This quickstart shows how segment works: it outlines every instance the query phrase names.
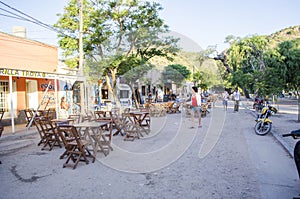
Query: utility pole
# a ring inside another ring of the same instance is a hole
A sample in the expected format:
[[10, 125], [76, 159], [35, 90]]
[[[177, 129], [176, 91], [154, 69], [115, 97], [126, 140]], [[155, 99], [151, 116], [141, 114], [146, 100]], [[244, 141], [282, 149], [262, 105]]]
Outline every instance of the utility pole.
[[[83, 16], [83, 0], [79, 0], [79, 76], [83, 77], [83, 57], [84, 59], [83, 52]], [[80, 101], [81, 113], [84, 109], [84, 105], [87, 98], [86, 97], [86, 85], [85, 87], [86, 81], [85, 81], [81, 83], [80, 84], [80, 93], [81, 99]]]
[[79, 0], [79, 72], [82, 77], [83, 75], [83, 41], [82, 37], [83, 33], [83, 0]]

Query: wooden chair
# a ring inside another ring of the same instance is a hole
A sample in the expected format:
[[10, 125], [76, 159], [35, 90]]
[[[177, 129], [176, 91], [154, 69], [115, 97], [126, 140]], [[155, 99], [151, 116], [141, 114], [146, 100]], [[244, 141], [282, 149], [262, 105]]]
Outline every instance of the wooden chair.
[[[99, 129], [103, 131], [102, 135], [102, 139], [100, 141], [99, 145], [101, 145], [101, 148], [105, 156], [106, 156], [114, 149], [111, 147], [112, 135], [112, 126], [110, 123], [110, 128], [105, 130], [105, 132], [103, 129]], [[111, 121], [110, 121], [111, 123], [113, 122]]]
[[[65, 125], [63, 126], [59, 126], [61, 132], [64, 131], [71, 132], [74, 139], [73, 141], [69, 142], [67, 142], [66, 152], [68, 155], [66, 162], [63, 164], [63, 168], [67, 167], [68, 166], [73, 167], [73, 169], [76, 169], [77, 165], [79, 162], [80, 161], [84, 161], [87, 165], [89, 162], [90, 161], [86, 158], [91, 156], [93, 164], [95, 161], [95, 156], [92, 155], [87, 148], [87, 147], [89, 144], [89, 142], [81, 139], [80, 135], [75, 127], [71, 125]], [[68, 163], [71, 159], [74, 163], [73, 165]]]
[[0, 112], [0, 124], [2, 120], [5, 112], [2, 110]]
[[[75, 140], [74, 136], [73, 138], [72, 128], [70, 128], [70, 125], [66, 125], [64, 124], [59, 126], [58, 125], [57, 131], [62, 141], [65, 148], [65, 152], [60, 156], [60, 159], [63, 159], [67, 154], [68, 156], [68, 151], [72, 150], [73, 145], [71, 144], [69, 144]], [[74, 163], [75, 161], [75, 159], [71, 159], [73, 160]]]
[[140, 139], [140, 128], [138, 124], [134, 124], [129, 122], [127, 122], [125, 126], [124, 124], [125, 137], [124, 138], [125, 141], [132, 141], [136, 138]]
[[176, 112], [180, 113], [181, 111], [179, 109], [182, 103], [180, 102], [179, 102], [175, 104], [175, 107], [174, 104], [172, 108], [171, 109], [172, 114], [173, 113], [178, 113]]
[[[34, 110], [32, 109], [25, 109], [24, 111], [26, 119], [27, 122], [26, 127], [28, 127], [31, 121], [31, 119], [32, 119], [34, 114], [33, 113]], [[33, 121], [31, 125], [34, 125], [34, 123]]]
[[40, 136], [40, 140], [38, 144], [39, 147], [41, 144], [45, 144], [47, 139], [46, 140], [46, 135], [45, 135], [43, 130], [39, 122], [39, 121], [41, 118], [42, 117], [38, 117], [34, 118], [34, 122], [33, 120], [35, 126], [36, 126], [38, 132]]
[[124, 118], [122, 114], [120, 114], [118, 110], [112, 110], [110, 113], [110, 114], [112, 121], [113, 128], [117, 130], [115, 131], [113, 135], [115, 136], [119, 134], [123, 135], [122, 132], [123, 131], [124, 131], [125, 122]]
[[[109, 121], [110, 123], [110, 125], [112, 125], [112, 121], [111, 123], [112, 119], [110, 113], [110, 111], [106, 111], [98, 110], [99, 111], [94, 111], [95, 119], [95, 121]], [[109, 125], [106, 125], [105, 128], [107, 130], [109, 129]]]
[[46, 118], [42, 117], [40, 117], [37, 121], [43, 133], [43, 138], [46, 140], [41, 143], [44, 143], [44, 145], [42, 148], [43, 151], [48, 145], [49, 147], [49, 151], [51, 151], [52, 150], [54, 146], [59, 146], [61, 149], [61, 142], [58, 135], [57, 130], [54, 126], [51, 121]]
[[48, 110], [46, 112], [44, 117], [49, 118], [47, 119], [51, 120], [56, 118], [56, 109], [54, 108], [48, 108]]
[[109, 117], [105, 114], [108, 113], [106, 111], [98, 110], [96, 111], [94, 111], [95, 119], [97, 119], [95, 120], [104, 118]]
[[166, 111], [167, 113], [171, 113], [171, 111], [175, 102], [173, 101], [169, 102], [166, 104]]
[[140, 123], [140, 124], [143, 128], [144, 129], [146, 130], [146, 134], [149, 134], [150, 130], [151, 120], [150, 113], [145, 115], [144, 114], [144, 119], [143, 117]]
[[70, 114], [68, 117], [68, 119], [72, 119], [73, 120], [72, 124], [77, 124], [81, 122], [82, 122], [82, 116], [79, 114]]
[[209, 108], [209, 103], [206, 103], [202, 105], [201, 108], [202, 109], [201, 113], [201, 117], [205, 117], [207, 114], [208, 112], [209, 114], [208, 106]]
[[143, 115], [140, 121], [139, 122], [140, 126], [147, 131], [146, 133], [148, 134], [150, 132], [150, 128], [151, 120], [150, 110], [146, 108], [144, 108], [140, 109], [141, 112], [145, 112], [148, 114]]
[[141, 125], [140, 127], [139, 121], [136, 121], [136, 120], [131, 113], [123, 113], [124, 126], [123, 127], [125, 134], [124, 140], [126, 141], [128, 140], [132, 141], [137, 138], [139, 139], [141, 135], [142, 137], [144, 136], [141, 134], [142, 130]]
[[125, 108], [123, 113], [125, 113], [126, 114], [130, 112], [130, 108]]

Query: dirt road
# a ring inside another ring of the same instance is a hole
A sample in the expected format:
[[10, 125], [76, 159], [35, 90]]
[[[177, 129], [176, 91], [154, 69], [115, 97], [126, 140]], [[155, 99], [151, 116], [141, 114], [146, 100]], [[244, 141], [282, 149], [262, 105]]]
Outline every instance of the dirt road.
[[59, 156], [64, 150], [56, 147], [53, 151], [41, 151], [37, 144], [39, 140], [37, 136], [29, 137], [35, 143], [15, 152], [0, 156], [2, 163], [0, 167], [0, 198], [105, 198], [252, 198], [291, 198], [299, 193], [300, 186], [293, 160], [271, 134], [263, 137], [255, 135], [253, 128], [253, 116], [242, 107], [238, 113], [234, 113], [232, 108], [233, 104], [229, 103], [229, 109], [226, 113], [218, 102], [216, 106], [202, 121], [202, 128], [194, 129], [189, 129], [191, 121], [183, 114], [170, 114], [165, 118], [159, 118], [152, 121], [152, 132], [148, 137], [130, 142], [124, 142], [121, 136], [114, 137], [114, 149], [109, 156], [98, 155], [96, 162], [88, 165], [80, 163], [76, 170], [61, 167], [65, 160], [60, 160]]

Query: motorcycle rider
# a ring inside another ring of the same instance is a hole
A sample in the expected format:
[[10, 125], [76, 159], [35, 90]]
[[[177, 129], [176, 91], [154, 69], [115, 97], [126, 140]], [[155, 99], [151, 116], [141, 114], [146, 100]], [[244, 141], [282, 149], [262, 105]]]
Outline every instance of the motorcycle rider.
[[254, 99], [253, 109], [259, 110], [260, 111], [262, 109], [263, 105], [264, 102], [262, 98], [257, 95]]

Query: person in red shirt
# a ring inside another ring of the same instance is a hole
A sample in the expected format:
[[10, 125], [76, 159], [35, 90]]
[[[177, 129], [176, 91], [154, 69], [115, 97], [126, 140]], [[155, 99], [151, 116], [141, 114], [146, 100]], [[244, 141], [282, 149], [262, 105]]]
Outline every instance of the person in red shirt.
[[196, 87], [192, 87], [192, 91], [191, 104], [191, 118], [192, 126], [189, 128], [196, 128], [194, 127], [195, 113], [198, 120], [198, 128], [202, 127], [201, 124], [201, 97], [199, 93], [198, 92], [198, 88]]

